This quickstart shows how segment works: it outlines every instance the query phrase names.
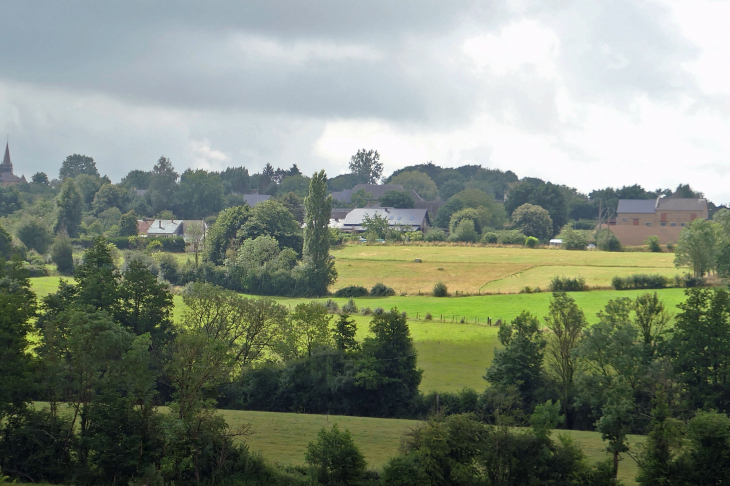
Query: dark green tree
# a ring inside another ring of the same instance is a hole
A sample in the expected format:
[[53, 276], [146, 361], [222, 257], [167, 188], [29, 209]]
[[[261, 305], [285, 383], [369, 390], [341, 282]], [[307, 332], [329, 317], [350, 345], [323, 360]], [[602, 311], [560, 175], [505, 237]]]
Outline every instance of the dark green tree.
[[249, 175], [248, 170], [244, 167], [229, 167], [220, 173], [220, 178], [223, 185], [224, 193], [227, 194], [233, 193], [242, 194], [246, 193], [249, 187]]
[[72, 179], [64, 182], [56, 201], [56, 221], [54, 229], [54, 233], [64, 232], [72, 238], [78, 236], [78, 231], [81, 223], [83, 207], [83, 202], [81, 196]]
[[59, 174], [59, 177], [62, 181], [67, 178], [77, 176], [83, 174], [99, 177], [99, 173], [93, 158], [84, 155], [74, 154], [66, 157], [62, 164]]
[[251, 212], [249, 206], [235, 206], [226, 209], [221, 212], [215, 222], [208, 231], [206, 245], [206, 253], [207, 259], [217, 265], [221, 265], [226, 257], [226, 253], [234, 241], [237, 233], [248, 220], [251, 216]]
[[51, 260], [56, 264], [58, 272], [62, 274], [67, 275], [72, 273], [74, 264], [73, 259], [73, 249], [71, 240], [65, 233], [58, 233], [55, 238], [50, 250], [51, 256]]
[[329, 224], [332, 208], [332, 197], [327, 195], [327, 178], [324, 170], [314, 174], [310, 182], [309, 194], [305, 199], [305, 222], [303, 259], [307, 269], [309, 288], [314, 295], [327, 295], [329, 286], [333, 284], [337, 277], [334, 262], [329, 253], [330, 246], [329, 237]]
[[78, 283], [77, 290], [76, 303], [81, 306], [89, 306], [94, 309], [106, 311], [113, 315], [117, 312], [119, 304], [119, 273], [114, 262], [110, 247], [105, 238], [99, 236], [93, 240], [92, 246], [84, 252], [82, 263], [75, 269], [75, 276]]
[[120, 186], [130, 189], [145, 190], [148, 189], [152, 174], [152, 171], [145, 171], [136, 169], [129, 172], [126, 176], [121, 179]]
[[637, 482], [644, 486], [667, 486], [678, 483], [672, 481], [678, 477], [675, 460], [683, 445], [683, 434], [684, 424], [680, 421], [671, 417], [665, 388], [658, 385], [655, 396], [652, 400], [654, 407], [651, 412], [650, 430], [639, 452], [637, 460], [639, 472], [636, 478]]
[[512, 214], [511, 218], [513, 227], [528, 236], [532, 236], [542, 241], [546, 241], [555, 234], [553, 222], [547, 210], [532, 204], [526, 203], [517, 208]]
[[546, 342], [540, 330], [539, 320], [528, 312], [523, 312], [509, 324], [504, 324], [499, 328], [498, 338], [504, 348], [495, 350], [495, 354], [491, 365], [488, 369], [484, 378], [493, 385], [504, 387], [516, 386], [524, 400], [528, 403], [532, 403], [536, 398], [538, 391], [543, 384], [543, 364]]
[[356, 175], [359, 183], [366, 183], [375, 184], [380, 180], [383, 170], [383, 164], [379, 161], [380, 156], [377, 150], [363, 150], [358, 150], [356, 154], [352, 156], [349, 165], [349, 169], [351, 173]]
[[94, 212], [97, 216], [103, 212], [111, 208], [117, 208], [121, 211], [125, 209], [127, 205], [127, 192], [117, 185], [111, 184], [103, 184], [98, 190], [95, 195], [92, 202], [92, 207]]
[[356, 339], [357, 325], [354, 319], [353, 319], [347, 314], [342, 314], [335, 324], [335, 328], [332, 332], [336, 348], [341, 351], [355, 350], [359, 349], [359, 345]]
[[413, 196], [409, 193], [405, 191], [388, 191], [379, 198], [379, 204], [384, 207], [403, 208], [412, 208], [416, 205]]
[[277, 240], [281, 248], [292, 248], [300, 255], [302, 251], [302, 229], [289, 210], [276, 200], [268, 200], [256, 205], [251, 211], [251, 215], [238, 232], [237, 237], [240, 242], [246, 239], [254, 239], [260, 236], [270, 236]]
[[12, 241], [12, 237], [2, 225], [0, 225], [0, 259], [9, 259], [13, 251]]
[[515, 210], [526, 203], [539, 206], [547, 210], [553, 223], [553, 231], [555, 235], [567, 222], [567, 204], [564, 195], [559, 186], [551, 183], [546, 183], [538, 179], [524, 179], [522, 181], [510, 189], [508, 198], [505, 202], [504, 207], [508, 214], [512, 215]]
[[291, 212], [294, 217], [298, 222], [302, 223], [304, 222], [305, 210], [302, 200], [295, 193], [291, 192], [287, 192], [279, 197], [279, 201]]
[[44, 185], [48, 185], [49, 181], [47, 174], [43, 172], [36, 172], [31, 178], [31, 182], [37, 184]]
[[726, 289], [687, 289], [686, 300], [678, 305], [680, 312], [676, 315], [670, 347], [673, 358], [673, 367], [679, 381], [685, 385], [687, 405], [691, 409], [714, 409], [726, 412], [730, 407], [730, 297]]
[[179, 187], [177, 189], [177, 207], [180, 209], [175, 211], [175, 213], [186, 219], [200, 219], [212, 214], [217, 213], [221, 210], [223, 203], [223, 187], [220, 179], [217, 174], [200, 169], [194, 170], [188, 169], [181, 175]]
[[31, 217], [25, 217], [17, 229], [17, 238], [28, 248], [36, 250], [41, 254], [45, 254], [52, 242], [53, 237], [49, 228], [40, 219]]
[[137, 220], [137, 216], [134, 210], [131, 210], [126, 213], [122, 215], [119, 225], [119, 236], [137, 236], [138, 232]]
[[366, 468], [366, 460], [355, 444], [349, 431], [340, 431], [336, 423], [331, 430], [321, 429], [315, 442], [310, 442], [305, 453], [305, 461], [312, 469], [320, 485], [359, 485]]
[[154, 213], [158, 213], [166, 209], [171, 209], [174, 203], [178, 176], [169, 158], [162, 156], [154, 166], [150, 180], [147, 196], [148, 196]]
[[4, 216], [8, 215], [22, 208], [22, 204], [19, 193], [15, 187], [4, 187], [0, 185], [0, 216]]

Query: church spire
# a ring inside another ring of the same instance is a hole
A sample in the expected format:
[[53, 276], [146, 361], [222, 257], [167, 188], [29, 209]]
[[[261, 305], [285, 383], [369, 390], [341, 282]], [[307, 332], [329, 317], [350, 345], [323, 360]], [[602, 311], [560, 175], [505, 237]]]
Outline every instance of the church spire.
[[9, 146], [7, 142], [6, 143], [6, 147], [4, 156], [2, 164], [4, 166], [10, 166], [12, 170], [12, 165], [9, 153]]

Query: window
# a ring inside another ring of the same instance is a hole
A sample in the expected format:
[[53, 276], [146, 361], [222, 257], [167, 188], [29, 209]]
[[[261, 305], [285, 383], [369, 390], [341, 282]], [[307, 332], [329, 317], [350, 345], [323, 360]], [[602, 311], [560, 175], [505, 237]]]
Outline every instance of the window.
[[397, 220], [401, 220], [403, 218], [399, 217], [398, 216]]
[[628, 222], [629, 218], [622, 218], [623, 223], [624, 222]]
[[684, 227], [685, 225], [685, 223], [681, 223], [681, 226]]
[[659, 224], [663, 227], [666, 226], [667, 223], [666, 222], [662, 222]]
[[671, 225], [670, 226], [674, 227], [677, 225], [675, 224], [677, 223], [673, 222], [669, 224]]
[[648, 222], [647, 221], [646, 226], [651, 226], [651, 224], [652, 223]]

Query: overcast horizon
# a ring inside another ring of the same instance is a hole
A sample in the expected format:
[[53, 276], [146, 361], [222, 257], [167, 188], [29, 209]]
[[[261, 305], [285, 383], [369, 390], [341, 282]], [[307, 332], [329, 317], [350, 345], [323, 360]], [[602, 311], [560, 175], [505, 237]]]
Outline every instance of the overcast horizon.
[[323, 168], [331, 177], [346, 172], [350, 156], [361, 148], [379, 150], [387, 175], [400, 167], [429, 161], [448, 168], [472, 163], [575, 187], [584, 192], [605, 187], [639, 184], [650, 190], [688, 183], [717, 204], [730, 202], [730, 63], [729, 2], [720, 0], [612, 1], [547, 0], [539, 2], [509, 0], [491, 2], [418, 0], [354, 2], [169, 2], [140, 0], [120, 3], [64, 2], [3, 2], [4, 25], [0, 33], [5, 48], [0, 55], [0, 125], [9, 138], [11, 155], [17, 175], [43, 171], [56, 178], [63, 158], [75, 152], [94, 157], [100, 172], [117, 182], [131, 169], [150, 170], [160, 155], [169, 156], [179, 173], [189, 167], [215, 170], [242, 165], [256, 173], [267, 163], [284, 168], [296, 163], [306, 175]]

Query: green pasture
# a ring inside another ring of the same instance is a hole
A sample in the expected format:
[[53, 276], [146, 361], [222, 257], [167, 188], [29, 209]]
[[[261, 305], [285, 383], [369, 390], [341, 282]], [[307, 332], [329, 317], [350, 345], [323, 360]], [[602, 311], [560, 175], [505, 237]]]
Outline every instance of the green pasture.
[[[547, 315], [551, 294], [546, 292], [535, 294], [510, 294], [444, 298], [436, 298], [428, 296], [396, 296], [384, 298], [362, 298], [354, 299], [359, 308], [368, 307], [389, 309], [395, 307], [408, 314], [410, 328], [418, 353], [418, 364], [424, 371], [421, 387], [422, 391], [457, 391], [465, 387], [481, 390], [487, 385], [482, 377], [492, 360], [495, 348], [499, 346], [497, 337], [498, 327], [486, 325], [487, 319], [509, 321], [525, 310], [541, 318]], [[570, 293], [588, 317], [589, 322], [596, 322], [596, 315], [609, 300], [621, 297], [634, 298], [644, 291], [593, 291]], [[34, 291], [41, 297], [56, 290], [58, 283], [58, 277], [42, 277], [31, 279]], [[684, 291], [680, 289], [665, 289], [657, 291], [670, 312], [674, 312], [677, 304], [684, 300]], [[371, 316], [355, 316], [358, 326], [358, 338], [362, 340], [368, 333], [368, 326]], [[180, 320], [185, 308], [180, 295], [174, 295], [175, 319]], [[299, 302], [308, 302], [310, 299], [275, 298], [282, 304], [293, 309]], [[333, 299], [342, 307], [349, 299]], [[428, 321], [424, 319], [426, 313], [431, 313], [434, 320]]]
[[[221, 411], [230, 425], [234, 427], [248, 424], [252, 433], [247, 439], [252, 450], [261, 452], [267, 460], [287, 465], [303, 464], [307, 444], [315, 440], [318, 432], [323, 427], [328, 428], [336, 423], [340, 428], [350, 430], [354, 440], [364, 455], [370, 468], [379, 469], [392, 457], [398, 454], [402, 436], [418, 425], [419, 421], [390, 419], [263, 412], [239, 411]], [[593, 461], [606, 460], [609, 456], [605, 451], [605, 443], [601, 441], [600, 434], [596, 432], [578, 431], [556, 431], [556, 433], [569, 435], [582, 447], [587, 457]], [[625, 455], [619, 467], [619, 478], [627, 484], [635, 484], [634, 479], [637, 473], [636, 463]], [[630, 441], [634, 446], [643, 441], [643, 437], [631, 436]]]
[[618, 253], [595, 251], [568, 251], [557, 249], [538, 249], [456, 245], [441, 246], [413, 244], [407, 245], [366, 245], [350, 244], [333, 250], [338, 276], [334, 289], [350, 285], [362, 285], [368, 288], [380, 281], [392, 287], [400, 294], [429, 294], [436, 282], [443, 281], [453, 293], [457, 291], [470, 294], [497, 293], [518, 293], [524, 286], [547, 288], [551, 278], [557, 275], [585, 278], [590, 287], [608, 288], [614, 275], [625, 276], [638, 273], [657, 273], [670, 277], [684, 273], [673, 266], [674, 255], [670, 253], [656, 253], [640, 252]]

